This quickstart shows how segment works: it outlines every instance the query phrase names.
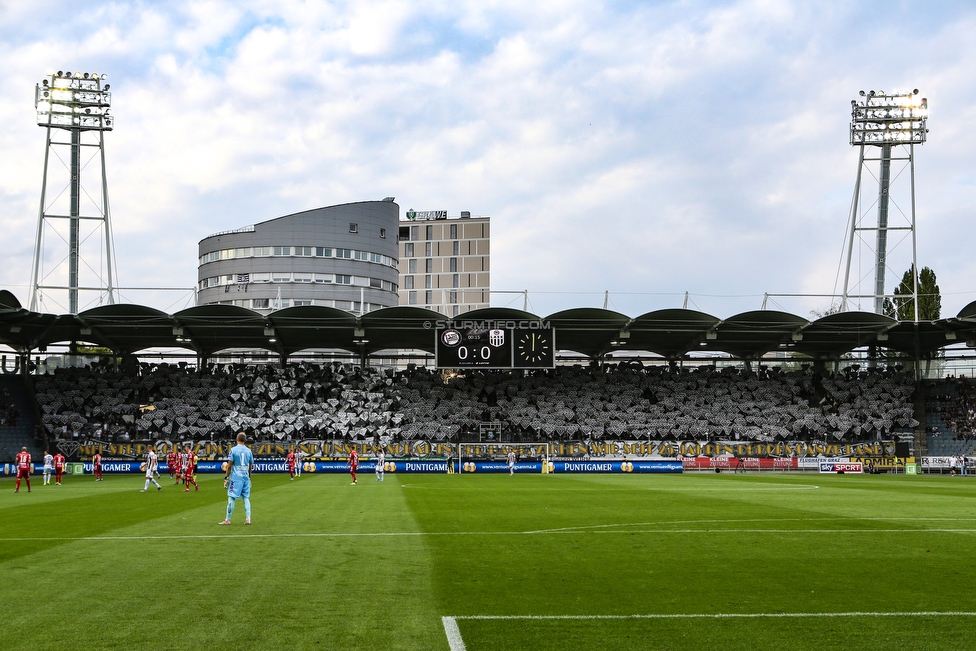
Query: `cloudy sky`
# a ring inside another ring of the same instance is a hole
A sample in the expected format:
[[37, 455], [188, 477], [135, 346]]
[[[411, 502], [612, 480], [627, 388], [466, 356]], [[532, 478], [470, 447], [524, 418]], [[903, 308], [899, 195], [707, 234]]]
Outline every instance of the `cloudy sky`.
[[[930, 105], [929, 141], [917, 150], [918, 260], [938, 273], [946, 317], [976, 299], [975, 253], [976, 135], [966, 126], [976, 113], [976, 10], [967, 2], [918, 3], [829, 1], [634, 2], [466, 0], [343, 2], [278, 0], [107, 2], [0, 0], [0, 54], [6, 80], [0, 87], [0, 222], [3, 238], [0, 284], [27, 303], [44, 153], [44, 131], [35, 125], [34, 85], [53, 70], [106, 72], [112, 85], [116, 129], [105, 140], [120, 284], [130, 287], [191, 287], [196, 281], [197, 241], [209, 234], [313, 207], [394, 196], [402, 209], [465, 211], [492, 217], [492, 288], [529, 291], [530, 309], [542, 315], [571, 307], [608, 305], [631, 316], [684, 302], [722, 318], [761, 306], [764, 293], [829, 294], [839, 290], [837, 279], [857, 167], [857, 152], [847, 143], [851, 101], [861, 89], [920, 90]], [[126, 291], [125, 298], [172, 312], [188, 306], [186, 294]], [[831, 304], [827, 297], [777, 297], [768, 305], [803, 315]], [[891, 272], [900, 276], [910, 262], [910, 241], [892, 236]], [[911, 208], [907, 194], [894, 193], [893, 223]], [[869, 250], [853, 274], [870, 284]], [[521, 299], [499, 293], [492, 304], [521, 307]], [[895, 165], [896, 183], [907, 184], [908, 172]]]

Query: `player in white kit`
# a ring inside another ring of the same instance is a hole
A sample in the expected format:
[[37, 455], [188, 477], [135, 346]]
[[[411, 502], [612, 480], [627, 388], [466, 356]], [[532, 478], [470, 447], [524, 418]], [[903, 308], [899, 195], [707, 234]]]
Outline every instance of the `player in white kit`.
[[157, 472], [158, 458], [153, 445], [150, 445], [146, 454], [145, 471], [145, 477], [146, 479], [144, 488], [139, 492], [147, 492], [151, 481], [156, 487], [158, 492], [163, 487], [157, 482], [154, 476]]
[[376, 467], [375, 471], [376, 475], [376, 481], [384, 482], [385, 474], [385, 454], [381, 449], [376, 458]]
[[48, 485], [50, 481], [53, 468], [54, 457], [46, 450], [43, 457], [43, 485]]

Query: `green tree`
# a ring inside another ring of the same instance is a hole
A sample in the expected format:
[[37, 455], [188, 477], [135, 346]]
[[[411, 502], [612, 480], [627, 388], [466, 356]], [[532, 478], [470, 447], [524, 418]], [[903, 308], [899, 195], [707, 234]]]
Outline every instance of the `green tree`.
[[[918, 301], [920, 321], [940, 319], [941, 309], [941, 295], [935, 272], [930, 268], [924, 266], [918, 276]], [[895, 289], [896, 296], [893, 302], [894, 314], [890, 314], [902, 321], [914, 321], [915, 317], [913, 296], [915, 270], [914, 265], [904, 273], [901, 282]]]

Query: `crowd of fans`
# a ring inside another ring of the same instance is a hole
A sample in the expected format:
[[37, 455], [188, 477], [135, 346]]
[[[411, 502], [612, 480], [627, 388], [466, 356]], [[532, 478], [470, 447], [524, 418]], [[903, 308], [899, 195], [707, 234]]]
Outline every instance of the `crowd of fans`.
[[957, 440], [976, 440], [976, 380], [964, 377], [951, 377], [942, 382], [929, 384], [929, 405], [935, 409], [944, 423], [954, 434]]
[[776, 367], [751, 371], [730, 367], [718, 370], [709, 365], [691, 369], [633, 364], [564, 367], [532, 372], [468, 371], [457, 375], [411, 366], [405, 370], [362, 368], [346, 364], [212, 365], [201, 372], [185, 365], [135, 363], [119, 368], [105, 364], [59, 370], [53, 375], [38, 377], [35, 386], [45, 428], [56, 438], [117, 440], [199, 440], [225, 438], [241, 429], [260, 439], [431, 440], [470, 440], [484, 424], [495, 424], [518, 440], [740, 440], [744, 441], [881, 439], [896, 429], [914, 427], [913, 404], [914, 381], [911, 374], [885, 369], [860, 370], [852, 367], [836, 374], [808, 369], [785, 372]]
[[19, 415], [19, 411], [11, 397], [9, 389], [4, 387], [0, 389], [0, 427], [5, 426], [13, 426], [17, 425]]

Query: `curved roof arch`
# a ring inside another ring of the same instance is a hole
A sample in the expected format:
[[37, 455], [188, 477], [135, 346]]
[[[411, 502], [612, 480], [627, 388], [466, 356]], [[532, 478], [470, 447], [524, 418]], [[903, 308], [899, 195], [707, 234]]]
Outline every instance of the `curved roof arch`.
[[725, 352], [742, 359], [755, 359], [780, 346], [810, 323], [807, 319], [786, 312], [767, 310], [756, 310], [742, 313], [724, 320], [715, 327], [714, 336], [707, 337], [700, 349]]
[[614, 311], [597, 308], [575, 308], [555, 313], [545, 318], [555, 330], [555, 344], [557, 350], [565, 350], [577, 352], [591, 357], [599, 355], [611, 349], [611, 342], [620, 340], [621, 332], [631, 320], [628, 316]]
[[5, 311], [16, 311], [22, 309], [22, 306], [18, 299], [9, 290], [0, 290], [0, 310]]
[[879, 337], [899, 323], [895, 319], [870, 312], [850, 311], [827, 315], [807, 325], [800, 333], [801, 338], [795, 342], [794, 351], [816, 358], [824, 358], [835, 357], [856, 348], [876, 343]]
[[365, 349], [368, 354], [387, 349], [403, 349], [420, 350], [434, 354], [437, 321], [445, 319], [444, 315], [428, 309], [411, 306], [395, 306], [381, 309], [364, 314], [360, 319], [360, 323], [368, 339]]
[[357, 321], [356, 317], [348, 312], [331, 307], [321, 306], [296, 306], [271, 313], [266, 318], [273, 328], [276, 348], [286, 354], [308, 349], [337, 349], [355, 352], [357, 348], [353, 342]]
[[115, 304], [100, 306], [80, 313], [75, 317], [80, 325], [80, 335], [85, 336], [88, 332], [103, 346], [122, 353], [131, 353], [148, 348], [174, 346], [178, 345], [174, 334], [172, 317], [164, 312], [150, 307], [132, 304]]
[[264, 334], [268, 322], [264, 316], [247, 308], [231, 305], [205, 305], [188, 308], [173, 315], [174, 325], [183, 331], [183, 337], [191, 341], [195, 350], [207, 355], [227, 349], [250, 348], [280, 352], [275, 342], [270, 342], [271, 336]]
[[976, 319], [976, 301], [973, 301], [960, 310], [956, 318], [961, 319]]
[[698, 350], [701, 342], [705, 340], [709, 332], [714, 330], [717, 325], [721, 323], [721, 319], [699, 311], [677, 308], [657, 310], [635, 317], [629, 326], [630, 337], [627, 348], [637, 350], [645, 350], [672, 359], [679, 357], [691, 350]]

